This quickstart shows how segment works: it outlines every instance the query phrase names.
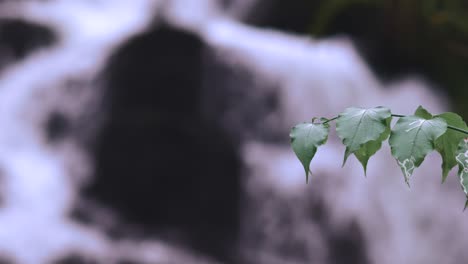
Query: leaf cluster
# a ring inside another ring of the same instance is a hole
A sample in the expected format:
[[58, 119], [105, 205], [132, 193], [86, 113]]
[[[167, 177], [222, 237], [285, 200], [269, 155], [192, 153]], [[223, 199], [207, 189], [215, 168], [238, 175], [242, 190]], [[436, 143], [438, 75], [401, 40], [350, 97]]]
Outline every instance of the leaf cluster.
[[[336, 121], [336, 133], [346, 148], [343, 160], [343, 167], [350, 155], [354, 155], [363, 166], [365, 175], [369, 159], [381, 148], [383, 142], [388, 139], [392, 155], [396, 160], [402, 171], [405, 181], [408, 185], [415, 169], [421, 165], [427, 154], [435, 150], [442, 156], [442, 182], [444, 182], [450, 170], [458, 165], [458, 174], [462, 188], [468, 200], [468, 127], [460, 116], [452, 112], [448, 112], [437, 115], [433, 115], [420, 105], [413, 115], [405, 116], [392, 114], [390, 109], [381, 106], [372, 108], [366, 108], [350, 107], [333, 119], [319, 118], [313, 118], [312, 122], [299, 124], [292, 128], [290, 135], [291, 141], [291, 147], [302, 164], [308, 181], [309, 169], [310, 164], [319, 147], [327, 142], [331, 121]], [[399, 118], [392, 128], [391, 123], [393, 118]]]

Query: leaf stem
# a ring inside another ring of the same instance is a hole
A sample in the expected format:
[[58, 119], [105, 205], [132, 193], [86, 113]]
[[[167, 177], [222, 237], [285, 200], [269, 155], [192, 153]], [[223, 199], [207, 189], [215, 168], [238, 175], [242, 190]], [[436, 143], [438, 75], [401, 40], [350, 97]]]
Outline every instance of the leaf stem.
[[466, 130], [460, 129], [462, 128], [455, 127], [448, 125], [447, 127], [450, 129], [463, 133], [467, 135], [468, 135], [468, 131]]
[[[467, 135], [468, 135], [468, 131], [460, 128], [449, 125], [447, 125], [447, 128], [463, 133]], [[392, 114], [392, 117], [405, 117], [404, 115], [394, 114]]]
[[326, 124], [339, 118], [339, 116], [335, 116], [337, 117], [334, 117], [330, 119], [328, 119], [324, 122], [321, 124]]
[[[447, 125], [447, 128], [457, 131], [464, 134], [468, 135], [468, 131], [460, 128], [449, 125]], [[330, 119], [329, 119], [322, 123], [322, 124], [326, 124], [339, 118], [339, 116], [337, 116]], [[402, 117], [406, 117], [405, 115], [393, 114], [390, 115], [393, 117], [397, 117], [401, 118]]]

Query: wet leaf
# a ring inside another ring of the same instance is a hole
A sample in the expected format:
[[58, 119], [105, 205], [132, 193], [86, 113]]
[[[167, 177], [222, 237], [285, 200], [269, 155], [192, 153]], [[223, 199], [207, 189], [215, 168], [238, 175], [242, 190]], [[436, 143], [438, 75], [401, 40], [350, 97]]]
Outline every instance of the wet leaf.
[[431, 114], [425, 109], [421, 106], [419, 106], [415, 112], [414, 115], [425, 119], [432, 119], [433, 117], [433, 115]]
[[[447, 129], [447, 131], [435, 141], [435, 148], [440, 154], [442, 158], [442, 182], [444, 182], [450, 170], [458, 164], [455, 158], [458, 146], [460, 142], [466, 135], [457, 131], [451, 129]], [[445, 120], [448, 125], [456, 127], [463, 129], [468, 129], [467, 125], [460, 116], [454, 113], [448, 112], [435, 116]]]
[[328, 137], [329, 128], [330, 127], [326, 124], [302, 123], [292, 128], [290, 135], [291, 141], [291, 146], [296, 155], [301, 162], [304, 168], [306, 175], [306, 182], [308, 182], [309, 168], [311, 162], [316, 152], [318, 147], [326, 142]]
[[336, 121], [336, 130], [343, 143], [346, 147], [343, 163], [343, 167], [349, 155], [354, 154], [356, 156], [363, 166], [365, 172], [369, 158], [373, 155], [380, 149], [382, 141], [388, 137], [391, 114], [390, 109], [383, 107], [378, 107], [366, 109], [362, 108], [351, 107], [346, 109], [343, 113], [341, 113]]
[[455, 158], [457, 162], [459, 167], [458, 174], [460, 182], [461, 185], [466, 197], [467, 197], [467, 202], [465, 205], [465, 209], [468, 202], [468, 138], [461, 140], [460, 144], [459, 144], [457, 149]]
[[415, 168], [420, 166], [426, 155], [434, 149], [435, 140], [447, 131], [447, 125], [444, 119], [436, 117], [437, 118], [426, 119], [415, 115], [400, 118], [393, 128], [389, 139], [389, 143], [391, 147], [391, 151], [393, 156], [397, 161], [401, 168], [405, 178], [405, 182], [409, 185], [409, 179], [413, 173]]
[[354, 154], [363, 166], [365, 175], [367, 174], [367, 165], [369, 158], [375, 154], [381, 147], [383, 141], [387, 139], [391, 132], [390, 125], [391, 118], [388, 118], [387, 121], [388, 125], [386, 130], [385, 131], [378, 140], [370, 141], [361, 146], [359, 150], [354, 153]]

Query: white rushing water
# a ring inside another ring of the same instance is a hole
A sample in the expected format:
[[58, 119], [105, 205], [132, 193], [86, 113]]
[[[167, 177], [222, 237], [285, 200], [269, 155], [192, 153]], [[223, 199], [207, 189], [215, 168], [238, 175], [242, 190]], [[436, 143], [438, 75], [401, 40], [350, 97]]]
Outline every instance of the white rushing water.
[[[332, 136], [329, 143], [319, 151], [311, 167], [316, 174], [310, 185], [305, 185], [302, 169], [288, 146], [277, 146], [260, 142], [244, 142], [244, 160], [249, 172], [244, 178], [252, 209], [247, 208], [243, 236], [247, 258], [254, 263], [325, 263], [331, 258], [321, 226], [310, 220], [309, 211], [317, 200], [323, 201], [330, 214], [331, 231], [340, 232], [341, 228], [355, 221], [362, 230], [368, 259], [372, 263], [459, 263], [468, 258], [463, 248], [468, 230], [461, 207], [464, 198], [454, 177], [444, 186], [440, 186], [440, 158], [432, 154], [415, 174], [413, 187], [410, 191], [404, 186], [401, 173], [386, 147], [375, 157], [371, 159], [368, 170], [369, 179], [364, 179], [361, 166], [354, 160], [349, 162], [345, 168], [340, 168], [343, 149]], [[289, 127], [298, 122], [308, 120], [313, 116], [334, 116], [348, 106], [366, 106], [387, 105], [396, 113], [412, 113], [419, 103], [436, 113], [447, 109], [444, 97], [431, 92], [425, 82], [414, 77], [385, 85], [380, 83], [363, 62], [349, 41], [341, 39], [318, 41], [274, 31], [256, 29], [219, 15], [211, 8], [201, 8], [205, 15], [194, 16], [175, 7], [170, 13], [169, 19], [182, 28], [196, 32], [208, 43], [220, 52], [220, 56], [234, 67], [246, 68], [266, 83], [276, 83], [281, 111], [274, 117], [281, 128]], [[304, 250], [301, 257], [290, 256], [280, 250], [293, 244]], [[281, 212], [288, 214], [288, 224], [281, 223]], [[256, 237], [250, 237], [256, 233], [261, 233]], [[248, 243], [253, 238], [256, 243]]]
[[[64, 104], [63, 82], [72, 79], [89, 80], [94, 78], [116, 47], [147, 28], [152, 18], [158, 13], [172, 26], [198, 35], [229, 67], [247, 69], [257, 80], [258, 86], [250, 88], [266, 93], [273, 88], [279, 95], [280, 110], [271, 117], [280, 129], [286, 130], [297, 122], [308, 120], [313, 116], [332, 116], [349, 106], [368, 106], [385, 105], [402, 114], [411, 113], [420, 103], [436, 113], [448, 108], [427, 87], [423, 80], [411, 79], [389, 84], [380, 83], [356, 52], [351, 42], [345, 39], [313, 40], [307, 37], [251, 27], [234, 19], [254, 5], [256, 1], [236, 1], [228, 11], [222, 11], [215, 0], [130, 1], [122, 0], [80, 1], [52, 0], [48, 1], [7, 2], [0, 6], [0, 16], [21, 19], [46, 26], [57, 32], [60, 41], [54, 45], [36, 52], [5, 70], [0, 77], [0, 161], [4, 207], [0, 209], [0, 253], [13, 258], [20, 263], [45, 263], [67, 253], [76, 252], [92, 255], [109, 263], [122, 255], [148, 264], [172, 260], [178, 263], [210, 263], [185, 249], [176, 248], [161, 241], [129, 241], [114, 243], [97, 229], [82, 226], [65, 217], [78, 195], [79, 186], [72, 179], [72, 171], [82, 177], [89, 175], [93, 166], [72, 139], [55, 147], [45, 143], [42, 124], [53, 110], [59, 109], [70, 115], [81, 113], [91, 98], [100, 96], [98, 88], [84, 89], [82, 100], [70, 99]], [[304, 184], [303, 171], [288, 146], [256, 141], [242, 142], [242, 155], [247, 172], [243, 179], [249, 202], [256, 208], [244, 207], [241, 231], [241, 251], [251, 263], [328, 263], [330, 254], [323, 228], [309, 216], [318, 200], [323, 202], [329, 214], [330, 232], [338, 232], [353, 221], [362, 231], [369, 263], [387, 264], [400, 263], [463, 263], [468, 261], [463, 245], [467, 242], [468, 226], [462, 213], [463, 196], [454, 176], [442, 187], [439, 182], [440, 158], [431, 154], [415, 174], [411, 190], [407, 189], [396, 163], [390, 156], [388, 146], [370, 161], [366, 180], [359, 164], [351, 158], [345, 168], [340, 167], [343, 150], [335, 136], [331, 135], [329, 143], [320, 149], [312, 165], [313, 176], [309, 185]], [[281, 249], [294, 244], [304, 251], [298, 256], [284, 253]], [[287, 223], [281, 222], [280, 214], [288, 214]]]
[[59, 41], [54, 45], [36, 52], [5, 70], [0, 78], [0, 122], [3, 128], [0, 134], [0, 162], [3, 176], [2, 183], [4, 206], [0, 211], [0, 254], [24, 264], [46, 263], [70, 253], [84, 254], [111, 263], [122, 257], [148, 263], [175, 261], [209, 263], [160, 241], [123, 241], [114, 243], [98, 230], [79, 225], [66, 217], [77, 197], [79, 186], [70, 176], [85, 177], [89, 174], [90, 164], [72, 139], [56, 147], [46, 144], [42, 125], [52, 111], [59, 111], [72, 116], [84, 112], [90, 101], [100, 95], [98, 87], [84, 88], [71, 98], [63, 89], [67, 80], [92, 80], [102, 68], [106, 60], [116, 47], [147, 27], [156, 10], [158, 1], [139, 0], [130, 2], [124, 1], [52, 1], [6, 2], [0, 8], [0, 17], [19, 19], [48, 27], [58, 34]]

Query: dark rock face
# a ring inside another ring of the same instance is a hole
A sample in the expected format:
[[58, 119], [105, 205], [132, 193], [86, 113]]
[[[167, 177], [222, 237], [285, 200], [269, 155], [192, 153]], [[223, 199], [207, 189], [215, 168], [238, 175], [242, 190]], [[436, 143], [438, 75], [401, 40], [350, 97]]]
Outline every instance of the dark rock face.
[[155, 234], [167, 240], [183, 241], [187, 245], [223, 260], [229, 259], [238, 231], [240, 183], [238, 170], [240, 166], [236, 150], [217, 124], [206, 121], [200, 112], [202, 51], [204, 47], [196, 37], [166, 28], [159, 28], [133, 39], [114, 54], [104, 74], [107, 81], [104, 99], [106, 120], [95, 144], [96, 171], [95, 180], [85, 190], [86, 195], [115, 210], [125, 221], [141, 227], [145, 234]]
[[278, 84], [259, 81], [259, 77], [250, 72], [246, 69], [235, 65], [231, 65], [217, 56], [214, 52], [205, 52], [204, 58], [206, 63], [203, 74], [203, 87], [202, 108], [203, 114], [209, 121], [222, 127], [233, 143], [238, 144], [252, 140], [274, 143], [289, 143], [289, 138], [285, 137], [290, 132], [281, 129], [280, 118], [279, 112], [280, 108], [278, 96]]
[[[246, 198], [243, 203], [245, 211], [242, 221], [247, 228], [240, 237], [249, 237], [241, 246], [243, 254], [239, 263], [254, 264], [308, 263], [313, 264], [327, 263], [332, 264], [369, 264], [366, 247], [366, 243], [361, 226], [356, 220], [351, 220], [339, 227], [333, 224], [332, 217], [326, 204], [317, 192], [311, 192], [304, 195], [285, 197], [266, 187], [261, 187], [256, 190], [256, 194]], [[264, 255], [260, 252], [270, 253]]]
[[53, 262], [53, 264], [100, 264], [95, 260], [94, 260], [88, 257], [81, 256], [78, 254], [72, 254], [65, 256]]
[[[69, 254], [53, 262], [52, 264], [103, 264], [106, 262], [98, 261], [90, 257], [83, 256], [79, 254]], [[140, 262], [136, 262], [129, 260], [121, 259], [123, 260], [118, 260], [114, 263], [119, 264], [140, 264]]]
[[246, 23], [259, 27], [266, 28], [274, 28], [279, 30], [304, 34], [310, 31], [310, 25], [314, 16], [313, 11], [317, 9], [321, 0], [310, 1], [300, 0], [280, 1], [282, 0], [259, 0], [254, 8], [253, 7], [248, 15], [247, 13]]
[[14, 263], [10, 260], [4, 257], [0, 256], [0, 264], [12, 264]]
[[47, 28], [37, 25], [17, 20], [6, 20], [2, 19], [0, 22], [0, 72], [8, 64], [24, 58], [32, 51], [38, 48], [47, 46], [52, 44], [56, 39], [55, 35]]

